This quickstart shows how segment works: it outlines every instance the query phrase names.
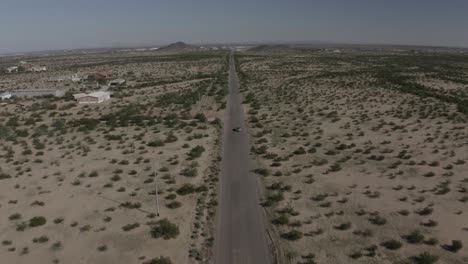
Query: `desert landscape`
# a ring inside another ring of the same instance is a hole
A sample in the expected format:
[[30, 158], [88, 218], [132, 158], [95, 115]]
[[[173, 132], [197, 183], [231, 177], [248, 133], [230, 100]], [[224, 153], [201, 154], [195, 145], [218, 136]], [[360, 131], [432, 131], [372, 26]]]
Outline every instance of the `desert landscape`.
[[468, 264], [468, 0], [434, 1], [266, 1], [129, 1], [5, 0], [0, 2], [0, 263], [105, 264]]
[[[181, 43], [159, 50], [101, 50], [92, 52], [80, 51], [51, 54], [2, 57], [0, 63], [1, 68], [23, 61], [47, 66], [47, 72], [0, 73], [0, 89], [5, 92], [17, 89], [51, 88], [64, 90], [65, 95], [61, 97], [47, 96], [28, 98], [14, 97], [2, 101], [0, 112], [0, 224], [0, 258], [2, 263], [145, 263], [152, 264], [204, 262], [209, 256], [213, 242], [212, 227], [216, 203], [216, 189], [222, 120], [227, 84], [227, 51], [200, 51]], [[112, 72], [112, 78], [124, 78], [127, 83], [116, 88], [104, 85], [99, 88], [111, 92], [111, 99], [98, 104], [82, 104], [74, 101], [72, 94], [98, 90], [80, 82], [73, 82], [69, 76], [85, 75], [101, 71]]]
[[[241, 161], [226, 161], [227, 166], [245, 166], [250, 158], [255, 162], [251, 177], [259, 178], [262, 207], [274, 262], [299, 264], [326, 263], [467, 263], [468, 207], [468, 55], [464, 50], [390, 47], [260, 46], [234, 53], [228, 50], [204, 50], [180, 42], [160, 49], [75, 51], [2, 57], [0, 66], [35, 64], [48, 69], [38, 72], [0, 73], [0, 90], [5, 93], [46, 88], [61, 91], [61, 96], [50, 95], [23, 97], [16, 95], [2, 101], [0, 112], [0, 213], [1, 259], [13, 263], [131, 263], [154, 264], [185, 263], [212, 263], [216, 250], [231, 250], [224, 245], [214, 250], [215, 234], [219, 231], [220, 178], [223, 156], [223, 133], [231, 133], [229, 140], [239, 138], [234, 133], [247, 133], [251, 154]], [[226, 115], [228, 88], [233, 85], [227, 71], [237, 69], [247, 126], [245, 131], [225, 127], [227, 118], [242, 118]], [[97, 91], [111, 94], [110, 99], [97, 103], [82, 103], [75, 95]], [[233, 208], [223, 207], [227, 217], [241, 217], [228, 214]], [[244, 228], [233, 222], [234, 233]], [[124, 80], [115, 86], [109, 84], [113, 80]], [[235, 54], [229, 66], [229, 53]]]
[[254, 170], [263, 183], [265, 191], [262, 203], [268, 215], [278, 263], [328, 263], [415, 263], [419, 264], [440, 263], [452, 264], [468, 262], [468, 193], [468, 56], [466, 50], [389, 47], [295, 47], [278, 45], [258, 47], [237, 55], [237, 64], [248, 121], [252, 155], [256, 157], [258, 167]]

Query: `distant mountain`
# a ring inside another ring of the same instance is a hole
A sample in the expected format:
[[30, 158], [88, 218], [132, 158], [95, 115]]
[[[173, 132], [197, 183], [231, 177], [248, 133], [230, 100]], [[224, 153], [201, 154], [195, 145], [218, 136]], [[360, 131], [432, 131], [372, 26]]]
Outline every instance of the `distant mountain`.
[[200, 47], [187, 44], [183, 42], [176, 42], [159, 48], [158, 51], [166, 51], [179, 52], [192, 51], [196, 51], [200, 50]]

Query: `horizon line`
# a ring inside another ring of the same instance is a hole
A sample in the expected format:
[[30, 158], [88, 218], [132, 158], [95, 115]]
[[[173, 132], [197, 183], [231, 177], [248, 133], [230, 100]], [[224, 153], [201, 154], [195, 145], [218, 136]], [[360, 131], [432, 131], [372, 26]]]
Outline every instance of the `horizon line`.
[[234, 42], [210, 42], [199, 44], [181, 41], [176, 41], [166, 44], [115, 44], [111, 44], [104, 46], [87, 47], [65, 48], [52, 49], [23, 51], [0, 53], [0, 56], [18, 56], [39, 53], [69, 51], [88, 50], [111, 49], [142, 48], [148, 48], [163, 47], [173, 43], [180, 42], [195, 46], [218, 46], [222, 45], [226, 46], [239, 45], [255, 46], [268, 45], [325, 45], [338, 46], [342, 45], [353, 46], [367, 46], [398, 47], [404, 47], [427, 48], [468, 49], [468, 46], [446, 45], [412, 44], [384, 43], [347, 42], [319, 41], [256, 41]]

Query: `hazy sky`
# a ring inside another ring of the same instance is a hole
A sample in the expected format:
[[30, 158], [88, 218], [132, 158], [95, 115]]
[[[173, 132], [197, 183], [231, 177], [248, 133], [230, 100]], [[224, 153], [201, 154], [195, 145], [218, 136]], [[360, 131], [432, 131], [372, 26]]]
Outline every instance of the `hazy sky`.
[[318, 41], [348, 43], [409, 44], [460, 46], [468, 47], [468, 0], [230, 0], [33, 0], [0, 0], [0, 53], [68, 48], [82, 48], [123, 45], [152, 45], [165, 44], [179, 40], [196, 44], [204, 43], [302, 41]]

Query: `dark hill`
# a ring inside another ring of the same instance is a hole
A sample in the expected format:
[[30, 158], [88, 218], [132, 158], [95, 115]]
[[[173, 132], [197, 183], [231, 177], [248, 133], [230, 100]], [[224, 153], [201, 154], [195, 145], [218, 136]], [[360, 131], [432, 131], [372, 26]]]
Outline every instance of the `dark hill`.
[[196, 51], [200, 50], [200, 47], [195, 46], [187, 44], [183, 42], [176, 42], [163, 47], [159, 48], [159, 51], [171, 51], [175, 52], [188, 51]]

